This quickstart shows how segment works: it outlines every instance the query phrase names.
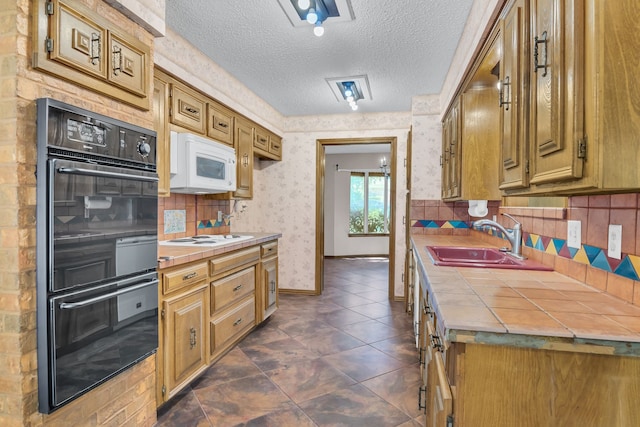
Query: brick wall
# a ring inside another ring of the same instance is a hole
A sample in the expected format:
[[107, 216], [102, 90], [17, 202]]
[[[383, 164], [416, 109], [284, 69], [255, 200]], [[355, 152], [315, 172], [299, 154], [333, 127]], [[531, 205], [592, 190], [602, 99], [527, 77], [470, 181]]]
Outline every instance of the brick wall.
[[[32, 21], [30, 0], [0, 0], [0, 367], [0, 426], [72, 425], [153, 425], [155, 421], [155, 355], [82, 399], [72, 403], [52, 416], [44, 416], [37, 411], [36, 311], [35, 254], [36, 238], [35, 230], [36, 98], [50, 97], [148, 128], [153, 128], [153, 114], [149, 111], [142, 111], [78, 87], [72, 83], [33, 70], [30, 66], [31, 39], [29, 33]], [[149, 45], [153, 43], [152, 36], [102, 1], [85, 0], [85, 4]], [[64, 421], [77, 417], [77, 423]], [[107, 388], [110, 393], [100, 393]]]

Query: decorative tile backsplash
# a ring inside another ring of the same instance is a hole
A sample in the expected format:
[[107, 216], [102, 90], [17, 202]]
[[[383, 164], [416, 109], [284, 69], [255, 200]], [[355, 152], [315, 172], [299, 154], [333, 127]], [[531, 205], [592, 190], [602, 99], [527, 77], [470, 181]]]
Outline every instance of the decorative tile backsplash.
[[[503, 207], [490, 201], [488, 218], [495, 217], [506, 229], [512, 226], [512, 221], [499, 215], [507, 212], [523, 224], [523, 244], [530, 256], [553, 266], [558, 271], [639, 306], [640, 304], [640, 193], [607, 195], [579, 196], [568, 198], [567, 208]], [[411, 232], [421, 234], [465, 234], [476, 233], [471, 224], [475, 218], [470, 218], [466, 212], [467, 202], [444, 202], [440, 200], [413, 200], [411, 208]], [[622, 225], [621, 259], [608, 257], [607, 252], [608, 224]], [[571, 248], [567, 246], [567, 220], [581, 220], [581, 248]], [[501, 233], [486, 226], [482, 231], [491, 236], [504, 238]]]
[[218, 211], [222, 211], [224, 216], [230, 213], [230, 201], [209, 199], [205, 196], [175, 193], [165, 198], [159, 198], [158, 209], [158, 240], [165, 240], [202, 234], [230, 234], [230, 220], [217, 221]]

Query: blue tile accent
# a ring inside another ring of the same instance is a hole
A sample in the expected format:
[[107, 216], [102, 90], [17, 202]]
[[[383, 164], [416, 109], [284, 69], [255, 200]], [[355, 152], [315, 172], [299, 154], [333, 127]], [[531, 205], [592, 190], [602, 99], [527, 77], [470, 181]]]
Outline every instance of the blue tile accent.
[[636, 272], [629, 258], [630, 257], [625, 257], [615, 270], [615, 273], [624, 277], [634, 280], [639, 280], [638, 274]]
[[608, 272], [612, 272], [611, 266], [610, 265], [604, 252], [604, 251], [600, 250], [597, 252], [599, 252], [597, 256], [592, 259], [589, 255], [589, 260], [592, 266], [595, 267], [599, 268]]
[[582, 245], [583, 248], [588, 258], [591, 263], [599, 256], [602, 251], [601, 249], [593, 246], [587, 245]]

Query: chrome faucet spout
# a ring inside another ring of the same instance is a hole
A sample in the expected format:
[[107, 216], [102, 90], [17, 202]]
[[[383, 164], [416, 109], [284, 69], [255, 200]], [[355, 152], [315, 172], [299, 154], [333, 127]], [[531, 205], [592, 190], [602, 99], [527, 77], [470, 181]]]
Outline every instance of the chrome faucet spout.
[[515, 224], [511, 230], [508, 230], [500, 224], [494, 221], [486, 219], [475, 221], [472, 226], [476, 227], [489, 226], [501, 231], [505, 235], [511, 246], [511, 250], [509, 253], [513, 256], [520, 259], [524, 259], [522, 252], [522, 225], [509, 214], [503, 213], [503, 215], [511, 219]]

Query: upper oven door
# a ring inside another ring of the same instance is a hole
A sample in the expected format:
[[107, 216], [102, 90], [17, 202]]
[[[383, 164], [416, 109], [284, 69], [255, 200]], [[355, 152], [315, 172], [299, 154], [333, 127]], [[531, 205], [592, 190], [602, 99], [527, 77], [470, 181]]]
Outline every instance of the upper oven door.
[[[116, 241], [124, 237], [143, 236], [152, 241], [157, 238], [157, 177], [155, 173], [60, 159], [52, 159], [47, 162], [50, 176], [47, 219], [51, 231], [48, 244], [48, 258], [52, 264], [49, 270], [49, 291], [60, 291], [111, 280], [118, 274], [115, 262]], [[137, 268], [131, 265], [127, 270], [128, 274], [155, 268], [145, 261]]]

